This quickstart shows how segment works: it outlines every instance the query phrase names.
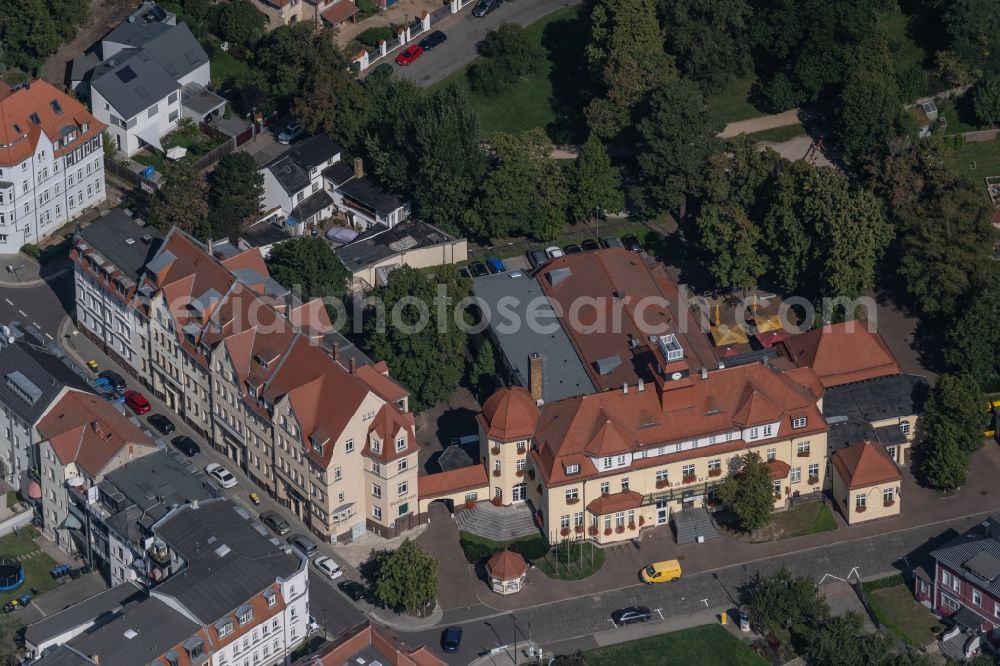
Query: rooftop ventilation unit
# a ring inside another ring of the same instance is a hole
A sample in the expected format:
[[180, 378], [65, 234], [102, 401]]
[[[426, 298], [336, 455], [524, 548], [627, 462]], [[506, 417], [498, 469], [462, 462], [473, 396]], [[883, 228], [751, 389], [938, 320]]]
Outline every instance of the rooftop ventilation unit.
[[683, 349], [681, 345], [674, 334], [667, 334], [659, 337], [658, 342], [660, 349], [668, 361], [675, 361], [683, 359], [684, 355]]
[[124, 241], [127, 246], [131, 246], [135, 244], [135, 239], [130, 237], [129, 238], [125, 238]]

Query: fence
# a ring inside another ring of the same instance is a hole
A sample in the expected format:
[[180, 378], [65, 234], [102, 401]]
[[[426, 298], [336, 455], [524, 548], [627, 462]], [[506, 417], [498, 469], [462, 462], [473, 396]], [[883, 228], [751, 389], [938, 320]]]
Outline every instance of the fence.
[[434, 24], [474, 3], [475, 0], [451, 0], [447, 4], [430, 13], [424, 12], [420, 18], [415, 18], [412, 23], [399, 31], [391, 46], [382, 40], [376, 49], [371, 51], [362, 50], [351, 62], [358, 66], [359, 71], [364, 72], [376, 63], [398, 49], [415, 40], [421, 35], [429, 31]]
[[158, 190], [160, 186], [158, 182], [145, 178], [140, 174], [124, 166], [113, 160], [105, 160], [104, 166], [107, 171], [136, 187], [140, 188], [147, 193], [152, 193]]
[[192, 164], [197, 171], [202, 171], [221, 159], [224, 156], [232, 152], [236, 149], [236, 140], [227, 136], [228, 140], [215, 148], [197, 160]]

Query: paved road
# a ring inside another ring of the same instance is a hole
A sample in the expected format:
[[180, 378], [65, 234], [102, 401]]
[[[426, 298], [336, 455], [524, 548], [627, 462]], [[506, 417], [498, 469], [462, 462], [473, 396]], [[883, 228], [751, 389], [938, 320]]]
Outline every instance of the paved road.
[[73, 276], [71, 272], [57, 279], [53, 283], [34, 287], [19, 288], [7, 287], [0, 288], [0, 323], [16, 321], [36, 326], [51, 339], [55, 338], [60, 322], [74, 308], [74, 289]]
[[[526, 26], [563, 7], [580, 4], [581, 0], [515, 0], [506, 3], [483, 19], [472, 16], [471, 5], [463, 9], [460, 13], [442, 20], [431, 28], [444, 31], [448, 37], [448, 41], [407, 67], [403, 67], [393, 64], [396, 75], [409, 79], [425, 87], [434, 84], [468, 64], [478, 55], [478, 45], [490, 31], [496, 30], [502, 23], [513, 23]], [[390, 61], [396, 57], [394, 52], [385, 60]]]

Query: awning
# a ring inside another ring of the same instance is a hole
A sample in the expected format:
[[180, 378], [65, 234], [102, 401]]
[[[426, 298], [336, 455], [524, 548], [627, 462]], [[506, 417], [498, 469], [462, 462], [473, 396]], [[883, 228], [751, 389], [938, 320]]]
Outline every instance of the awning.
[[711, 335], [715, 346], [725, 346], [739, 344], [747, 344], [749, 341], [745, 332], [740, 327], [732, 326], [725, 324], [721, 324], [711, 327]]
[[73, 529], [77, 530], [82, 529], [83, 526], [80, 520], [70, 513], [63, 522], [61, 528], [69, 529]]
[[183, 147], [179, 146], [174, 146], [167, 150], [166, 155], [167, 158], [173, 160], [178, 160], [184, 157], [187, 153], [187, 149]]
[[150, 125], [141, 129], [137, 132], [137, 136], [145, 142], [162, 153], [164, 150], [160, 142], [156, 125]]
[[28, 498], [36, 500], [41, 499], [42, 495], [42, 490], [40, 485], [38, 481], [32, 480], [28, 487]]
[[754, 317], [754, 323], [757, 329], [758, 333], [781, 330], [782, 326], [779, 315], [773, 313], [772, 315], [763, 317], [759, 316]]

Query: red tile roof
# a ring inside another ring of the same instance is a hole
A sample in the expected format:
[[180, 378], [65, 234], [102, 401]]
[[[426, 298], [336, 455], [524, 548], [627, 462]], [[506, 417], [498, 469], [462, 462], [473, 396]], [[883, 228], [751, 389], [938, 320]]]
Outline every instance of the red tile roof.
[[357, 6], [350, 0], [339, 0], [321, 14], [323, 20], [332, 26], [336, 26], [355, 15], [359, 10]]
[[489, 437], [503, 441], [511, 441], [530, 437], [535, 430], [540, 412], [527, 390], [517, 386], [501, 389], [488, 398], [477, 418]]
[[[381, 442], [381, 449], [379, 453], [374, 453], [371, 448], [371, 436], [367, 441], [362, 455], [387, 463], [417, 452], [419, 448], [414, 431], [415, 424], [413, 413], [401, 413], [392, 404], [388, 403], [380, 408], [369, 428], [369, 435], [375, 433]], [[401, 435], [406, 437], [406, 446], [401, 452], [396, 449], [396, 440]]]
[[[17, 90], [0, 96], [0, 167], [17, 165], [35, 153], [39, 138], [43, 134], [55, 145], [60, 139], [65, 128], [72, 128], [77, 134], [77, 139], [63, 147], [54, 149], [54, 155], [58, 157], [78, 148], [85, 142], [101, 134], [108, 127], [92, 116], [82, 104], [45, 81], [37, 80]], [[88, 127], [86, 132], [82, 129], [85, 123]], [[33, 122], [33, 117], [38, 118], [38, 123]]]
[[641, 504], [644, 496], [635, 491], [627, 491], [619, 493], [602, 495], [590, 502], [587, 506], [587, 510], [596, 515], [606, 515], [621, 511], [638, 508]]
[[834, 452], [831, 457], [833, 463], [841, 477], [850, 489], [864, 488], [886, 483], [900, 482], [901, 477], [898, 467], [888, 456], [882, 447], [869, 441], [854, 444]]
[[394, 403], [408, 397], [408, 391], [389, 377], [387, 364], [383, 361], [370, 365], [366, 365], [356, 368], [355, 375], [385, 401]]
[[422, 476], [418, 477], [418, 495], [422, 499], [488, 487], [488, 476], [484, 464], [478, 464]]
[[524, 559], [520, 554], [512, 552], [508, 550], [504, 550], [493, 555], [487, 562], [486, 567], [488, 575], [504, 581], [518, 579], [527, 572], [527, 565]]
[[43, 437], [49, 440], [61, 464], [66, 465], [75, 462], [92, 477], [99, 477], [114, 457], [123, 452], [131, 458], [151, 453], [156, 450], [156, 445], [145, 432], [136, 426], [111, 403], [104, 399], [92, 394], [70, 389], [59, 399], [39, 421], [37, 428]]
[[885, 342], [877, 332], [869, 331], [868, 321], [858, 320], [823, 326], [793, 337], [784, 343], [798, 365], [811, 367], [824, 387], [828, 388], [839, 385], [902, 373], [901, 369]]

